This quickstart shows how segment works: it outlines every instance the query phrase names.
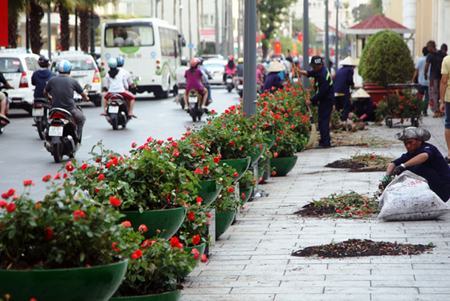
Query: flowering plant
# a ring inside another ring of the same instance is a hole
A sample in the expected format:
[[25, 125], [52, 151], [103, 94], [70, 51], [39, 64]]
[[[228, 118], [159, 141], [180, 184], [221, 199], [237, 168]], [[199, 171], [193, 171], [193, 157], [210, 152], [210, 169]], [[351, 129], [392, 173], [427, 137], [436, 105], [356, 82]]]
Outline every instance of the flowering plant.
[[423, 109], [423, 102], [418, 97], [414, 96], [408, 91], [403, 91], [396, 94], [391, 94], [389, 95], [379, 103], [376, 109], [376, 115], [379, 120], [381, 120], [387, 117], [402, 118], [420, 117], [421, 113]]
[[[125, 251], [133, 245], [125, 241], [126, 233], [131, 229], [124, 229], [117, 224], [122, 215], [111, 206], [105, 206], [94, 200], [85, 192], [67, 182], [56, 181], [50, 186], [48, 194], [40, 201], [35, 202], [30, 196], [29, 188], [33, 183], [29, 179], [23, 182], [26, 187], [24, 194], [17, 195], [13, 188], [3, 194], [0, 203], [0, 268], [5, 269], [62, 268], [85, 267], [112, 263], [125, 258], [112, 249], [112, 243], [120, 243]], [[48, 175], [43, 178], [44, 182], [51, 181], [52, 176]]]

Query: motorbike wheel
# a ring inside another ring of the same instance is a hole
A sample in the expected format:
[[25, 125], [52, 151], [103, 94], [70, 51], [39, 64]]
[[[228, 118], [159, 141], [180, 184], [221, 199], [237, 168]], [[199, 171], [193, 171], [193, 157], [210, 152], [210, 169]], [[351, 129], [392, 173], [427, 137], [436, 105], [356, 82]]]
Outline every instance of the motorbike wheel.
[[52, 146], [53, 151], [52, 153], [55, 163], [60, 163], [62, 161], [63, 153], [63, 144], [61, 143], [60, 143], [53, 144], [53, 148]]
[[118, 119], [118, 115], [116, 114], [114, 114], [110, 116], [111, 122], [111, 123], [113, 130], [118, 130], [118, 124], [119, 120]]
[[44, 130], [45, 132], [46, 125], [41, 121], [37, 122], [36, 121], [36, 126], [38, 133], [40, 139], [43, 140], [45, 139]]

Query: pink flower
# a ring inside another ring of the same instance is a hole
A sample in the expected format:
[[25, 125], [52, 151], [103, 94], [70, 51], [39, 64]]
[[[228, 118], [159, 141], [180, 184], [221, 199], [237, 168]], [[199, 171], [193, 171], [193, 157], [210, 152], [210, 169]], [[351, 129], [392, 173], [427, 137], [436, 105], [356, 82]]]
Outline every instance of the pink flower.
[[142, 233], [148, 232], [148, 228], [145, 224], [141, 224], [138, 228], [138, 230], [141, 234]]
[[191, 252], [191, 253], [193, 256], [195, 260], [199, 259], [200, 255], [200, 252], [195, 248], [193, 248]]
[[127, 221], [123, 221], [121, 224], [122, 227], [126, 228], [130, 228], [132, 225], [130, 221], [126, 220]]

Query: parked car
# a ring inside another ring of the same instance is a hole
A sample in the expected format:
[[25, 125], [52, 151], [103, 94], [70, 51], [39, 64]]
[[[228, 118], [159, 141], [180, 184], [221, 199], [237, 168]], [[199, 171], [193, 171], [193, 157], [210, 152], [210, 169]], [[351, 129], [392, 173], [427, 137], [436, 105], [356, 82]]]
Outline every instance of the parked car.
[[[78, 81], [82, 87], [87, 88], [88, 94], [91, 101], [97, 106], [101, 106], [102, 100], [102, 93], [101, 89], [102, 85], [100, 72], [96, 62], [92, 56], [78, 51], [62, 51], [55, 57], [52, 65], [54, 70], [55, 70], [57, 63], [61, 60], [68, 60], [72, 65], [71, 77], [72, 77]], [[74, 95], [75, 99], [81, 101], [81, 97], [77, 94], [78, 95]]]
[[226, 62], [227, 64], [226, 60], [212, 59], [208, 60], [205, 60], [202, 65], [209, 71], [213, 79], [209, 79], [209, 83], [212, 85], [222, 85], [224, 84], [224, 80], [223, 78], [225, 70]]
[[39, 68], [38, 61], [39, 56], [16, 49], [8, 49], [0, 51], [0, 72], [2, 72], [5, 78], [14, 88], [13, 90], [7, 90], [10, 101], [10, 108], [25, 109], [31, 116], [32, 110], [32, 106], [34, 99], [33, 95], [34, 91], [34, 87], [31, 83], [31, 79], [33, 72]]

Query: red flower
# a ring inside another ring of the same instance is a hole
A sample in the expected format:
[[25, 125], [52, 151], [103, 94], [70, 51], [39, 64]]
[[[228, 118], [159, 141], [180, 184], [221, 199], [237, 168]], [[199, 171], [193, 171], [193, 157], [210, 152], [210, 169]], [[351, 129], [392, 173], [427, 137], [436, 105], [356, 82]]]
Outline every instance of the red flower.
[[208, 260], [208, 256], [207, 258], [206, 254], [202, 254], [201, 258], [201, 262], [206, 263]]
[[132, 142], [131, 146], [132, 148], [136, 148], [137, 147], [137, 143], [136, 142]]
[[174, 150], [172, 154], [174, 157], [179, 157], [180, 154], [178, 150]]
[[51, 180], [52, 176], [49, 174], [44, 176], [43, 176], [42, 180], [43, 182], [47, 182]]
[[198, 245], [201, 241], [201, 236], [197, 234], [198, 235], [194, 235], [192, 238], [192, 242], [194, 245]]
[[37, 299], [33, 297], [32, 298], [31, 297], [29, 301], [37, 301]]
[[194, 174], [201, 175], [203, 174], [203, 170], [199, 168], [197, 168], [194, 170]]
[[97, 157], [95, 161], [97, 162], [95, 163], [100, 163], [102, 161], [102, 157]]
[[67, 162], [65, 168], [68, 172], [72, 172], [74, 169], [74, 167], [71, 162]]
[[2, 208], [6, 207], [8, 203], [4, 200], [0, 200], [0, 208]]
[[242, 192], [241, 195], [241, 199], [244, 200], [246, 199], [246, 195], [245, 192]]
[[235, 177], [235, 178], [239, 177], [239, 173], [235, 172], [233, 173], [233, 177]]
[[63, 179], [66, 179], [68, 177], [67, 173], [64, 173], [63, 175]]
[[277, 158], [279, 156], [278, 152], [274, 152], [273, 155], [274, 158]]
[[202, 197], [198, 196], [196, 198], [196, 202], [199, 206], [203, 201]]
[[134, 251], [131, 255], [130, 257], [135, 260], [140, 258], [141, 256], [142, 258], [142, 250], [138, 249], [139, 250]]
[[60, 173], [58, 173], [54, 176], [54, 180], [58, 180], [62, 178], [61, 177]]
[[130, 228], [132, 225], [130, 221], [126, 220], [127, 221], [123, 221], [121, 224], [122, 227], [126, 228]]
[[148, 232], [148, 228], [145, 224], [141, 224], [138, 228], [138, 230], [141, 234], [142, 233]]
[[145, 248], [144, 249], [152, 246], [156, 241], [157, 240], [151, 240], [147, 239], [143, 241], [141, 245], [141, 248]]
[[110, 204], [114, 207], [119, 207], [122, 203], [122, 201], [118, 198], [114, 196], [110, 196], [109, 199]]
[[31, 180], [24, 180], [23, 183], [24, 186], [29, 186], [34, 185], [33, 181]]
[[213, 161], [214, 159], [214, 163], [218, 164], [220, 161], [220, 157], [214, 157]]
[[15, 193], [16, 191], [12, 188], [10, 189], [6, 192], [1, 195], [2, 198], [7, 199], [10, 197], [12, 197]]
[[210, 114], [213, 115], [217, 114], [217, 112], [213, 109], [214, 110], [210, 110]]
[[172, 248], [179, 248], [179, 249], [183, 248], [183, 243], [182, 245], [178, 238], [178, 237], [175, 236], [170, 239], [170, 244]]
[[81, 218], [85, 218], [86, 217], [86, 213], [84, 211], [80, 210], [75, 210], [73, 213], [73, 217], [75, 221], [77, 221], [81, 219]]
[[228, 187], [227, 191], [230, 193], [234, 193], [235, 191], [234, 187], [233, 186], [229, 186], [231, 187]]
[[204, 174], [208, 174], [209, 172], [209, 167], [208, 166], [204, 166], [203, 168], [203, 172]]
[[52, 239], [53, 237], [53, 233], [54, 233], [51, 227], [46, 227], [44, 230], [44, 237], [46, 241], [48, 241]]
[[105, 175], [102, 173], [98, 175], [97, 180], [99, 181], [103, 181], [105, 179]]
[[187, 219], [192, 222], [195, 221], [195, 213], [191, 211], [189, 211], [187, 215]]
[[234, 146], [235, 144], [235, 142], [234, 141], [230, 141], [229, 144], [230, 146]]
[[7, 203], [6, 208], [7, 212], [10, 213], [14, 212], [16, 208], [16, 204], [12, 202], [8, 204]]
[[118, 246], [118, 242], [113, 242], [111, 246], [112, 250], [116, 252], [120, 252], [121, 251], [119, 247]]
[[83, 170], [85, 170], [89, 167], [87, 163], [83, 163], [85, 164], [82, 164], [81, 168], [80, 166], [81, 170], [85, 171]]
[[191, 252], [191, 255], [192, 253], [194, 259], [196, 260], [199, 259], [200, 255], [200, 252], [195, 248], [193, 248]]
[[338, 209], [336, 209], [336, 213], [338, 214], [342, 214], [344, 212], [342, 210]]

